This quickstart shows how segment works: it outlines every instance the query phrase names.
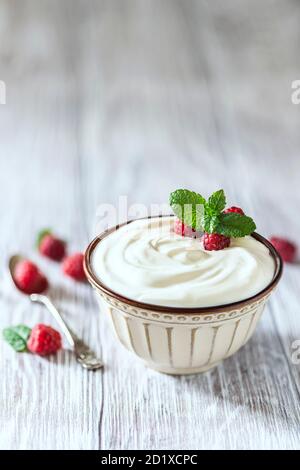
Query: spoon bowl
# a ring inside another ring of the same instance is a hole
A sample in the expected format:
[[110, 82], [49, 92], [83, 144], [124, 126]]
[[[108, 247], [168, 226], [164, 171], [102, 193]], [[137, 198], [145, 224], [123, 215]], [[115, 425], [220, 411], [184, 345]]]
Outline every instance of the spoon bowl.
[[49, 286], [46, 278], [43, 273], [39, 271], [40, 280], [44, 283], [41, 284], [41, 282], [38, 284], [39, 288], [34, 291], [28, 292], [20, 287], [16, 281], [14, 273], [18, 264], [22, 262], [27, 260], [25, 257], [19, 254], [14, 254], [16, 255], [11, 256], [8, 263], [9, 265], [9, 270], [12, 281], [16, 288], [23, 294], [27, 295], [27, 296], [34, 293], [39, 294], [43, 294], [47, 291]]
[[17, 264], [26, 259], [22, 256], [23, 255], [18, 254], [11, 256], [9, 259], [9, 264], [8, 262], [9, 267], [9, 271], [10, 275], [12, 281], [15, 286], [22, 294], [27, 295], [17, 284], [14, 277], [14, 274]]

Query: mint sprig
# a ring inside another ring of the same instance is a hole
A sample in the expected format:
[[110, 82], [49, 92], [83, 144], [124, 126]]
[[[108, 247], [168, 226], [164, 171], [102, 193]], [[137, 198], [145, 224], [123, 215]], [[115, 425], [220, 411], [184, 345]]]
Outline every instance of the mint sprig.
[[12, 346], [15, 351], [19, 352], [23, 352], [27, 350], [27, 341], [30, 335], [31, 331], [31, 329], [25, 325], [21, 324], [14, 326], [5, 328], [3, 331], [3, 338]]
[[186, 225], [191, 227], [197, 231], [204, 231], [208, 233], [218, 233], [230, 237], [243, 237], [249, 235], [255, 231], [256, 226], [252, 218], [238, 213], [222, 213], [226, 205], [226, 199], [224, 191], [222, 189], [215, 192], [206, 200], [203, 196], [195, 192], [184, 189], [178, 189], [170, 194], [170, 204], [176, 216]]

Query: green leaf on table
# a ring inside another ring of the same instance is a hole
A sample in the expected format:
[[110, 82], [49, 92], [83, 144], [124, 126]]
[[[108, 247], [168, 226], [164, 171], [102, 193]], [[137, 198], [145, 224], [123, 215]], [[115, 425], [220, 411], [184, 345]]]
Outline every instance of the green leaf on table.
[[12, 346], [15, 351], [19, 352], [23, 352], [27, 350], [27, 341], [29, 337], [31, 332], [31, 328], [27, 327], [26, 325], [20, 324], [15, 326], [5, 328], [3, 331], [3, 338]]

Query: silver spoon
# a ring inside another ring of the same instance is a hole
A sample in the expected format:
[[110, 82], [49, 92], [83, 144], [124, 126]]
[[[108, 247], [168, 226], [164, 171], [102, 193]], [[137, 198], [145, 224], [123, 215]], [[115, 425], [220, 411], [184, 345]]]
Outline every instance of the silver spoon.
[[[95, 370], [103, 367], [103, 363], [99, 360], [83, 341], [78, 338], [68, 326], [57, 309], [48, 296], [41, 294], [36, 294], [34, 293], [28, 296], [32, 302], [37, 302], [44, 305], [56, 320], [64, 334], [68, 342], [75, 354], [77, 361], [86, 369], [91, 370]], [[25, 258], [19, 255], [12, 255], [9, 260], [9, 272], [14, 285], [22, 294], [26, 295], [17, 285], [14, 278], [14, 272], [17, 264]]]

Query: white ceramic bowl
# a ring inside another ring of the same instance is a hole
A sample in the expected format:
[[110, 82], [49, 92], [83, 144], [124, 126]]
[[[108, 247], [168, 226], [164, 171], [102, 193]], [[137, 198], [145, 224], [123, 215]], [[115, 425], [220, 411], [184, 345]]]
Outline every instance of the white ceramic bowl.
[[273, 279], [269, 285], [253, 297], [232, 304], [203, 308], [181, 308], [153, 305], [140, 302], [125, 297], [113, 291], [96, 277], [92, 270], [91, 259], [94, 250], [101, 240], [120, 227], [118, 226], [103, 233], [91, 242], [86, 251], [84, 265], [88, 280], [95, 289], [102, 308], [107, 312], [116, 335], [125, 348], [132, 352], [137, 356], [148, 366], [160, 372], [171, 374], [189, 374], [203, 372], [215, 367], [219, 362], [235, 353], [250, 339], [261, 316], [266, 302], [278, 283], [282, 273], [282, 260], [272, 244], [256, 232], [252, 236], [267, 247], [275, 262], [275, 270]]

